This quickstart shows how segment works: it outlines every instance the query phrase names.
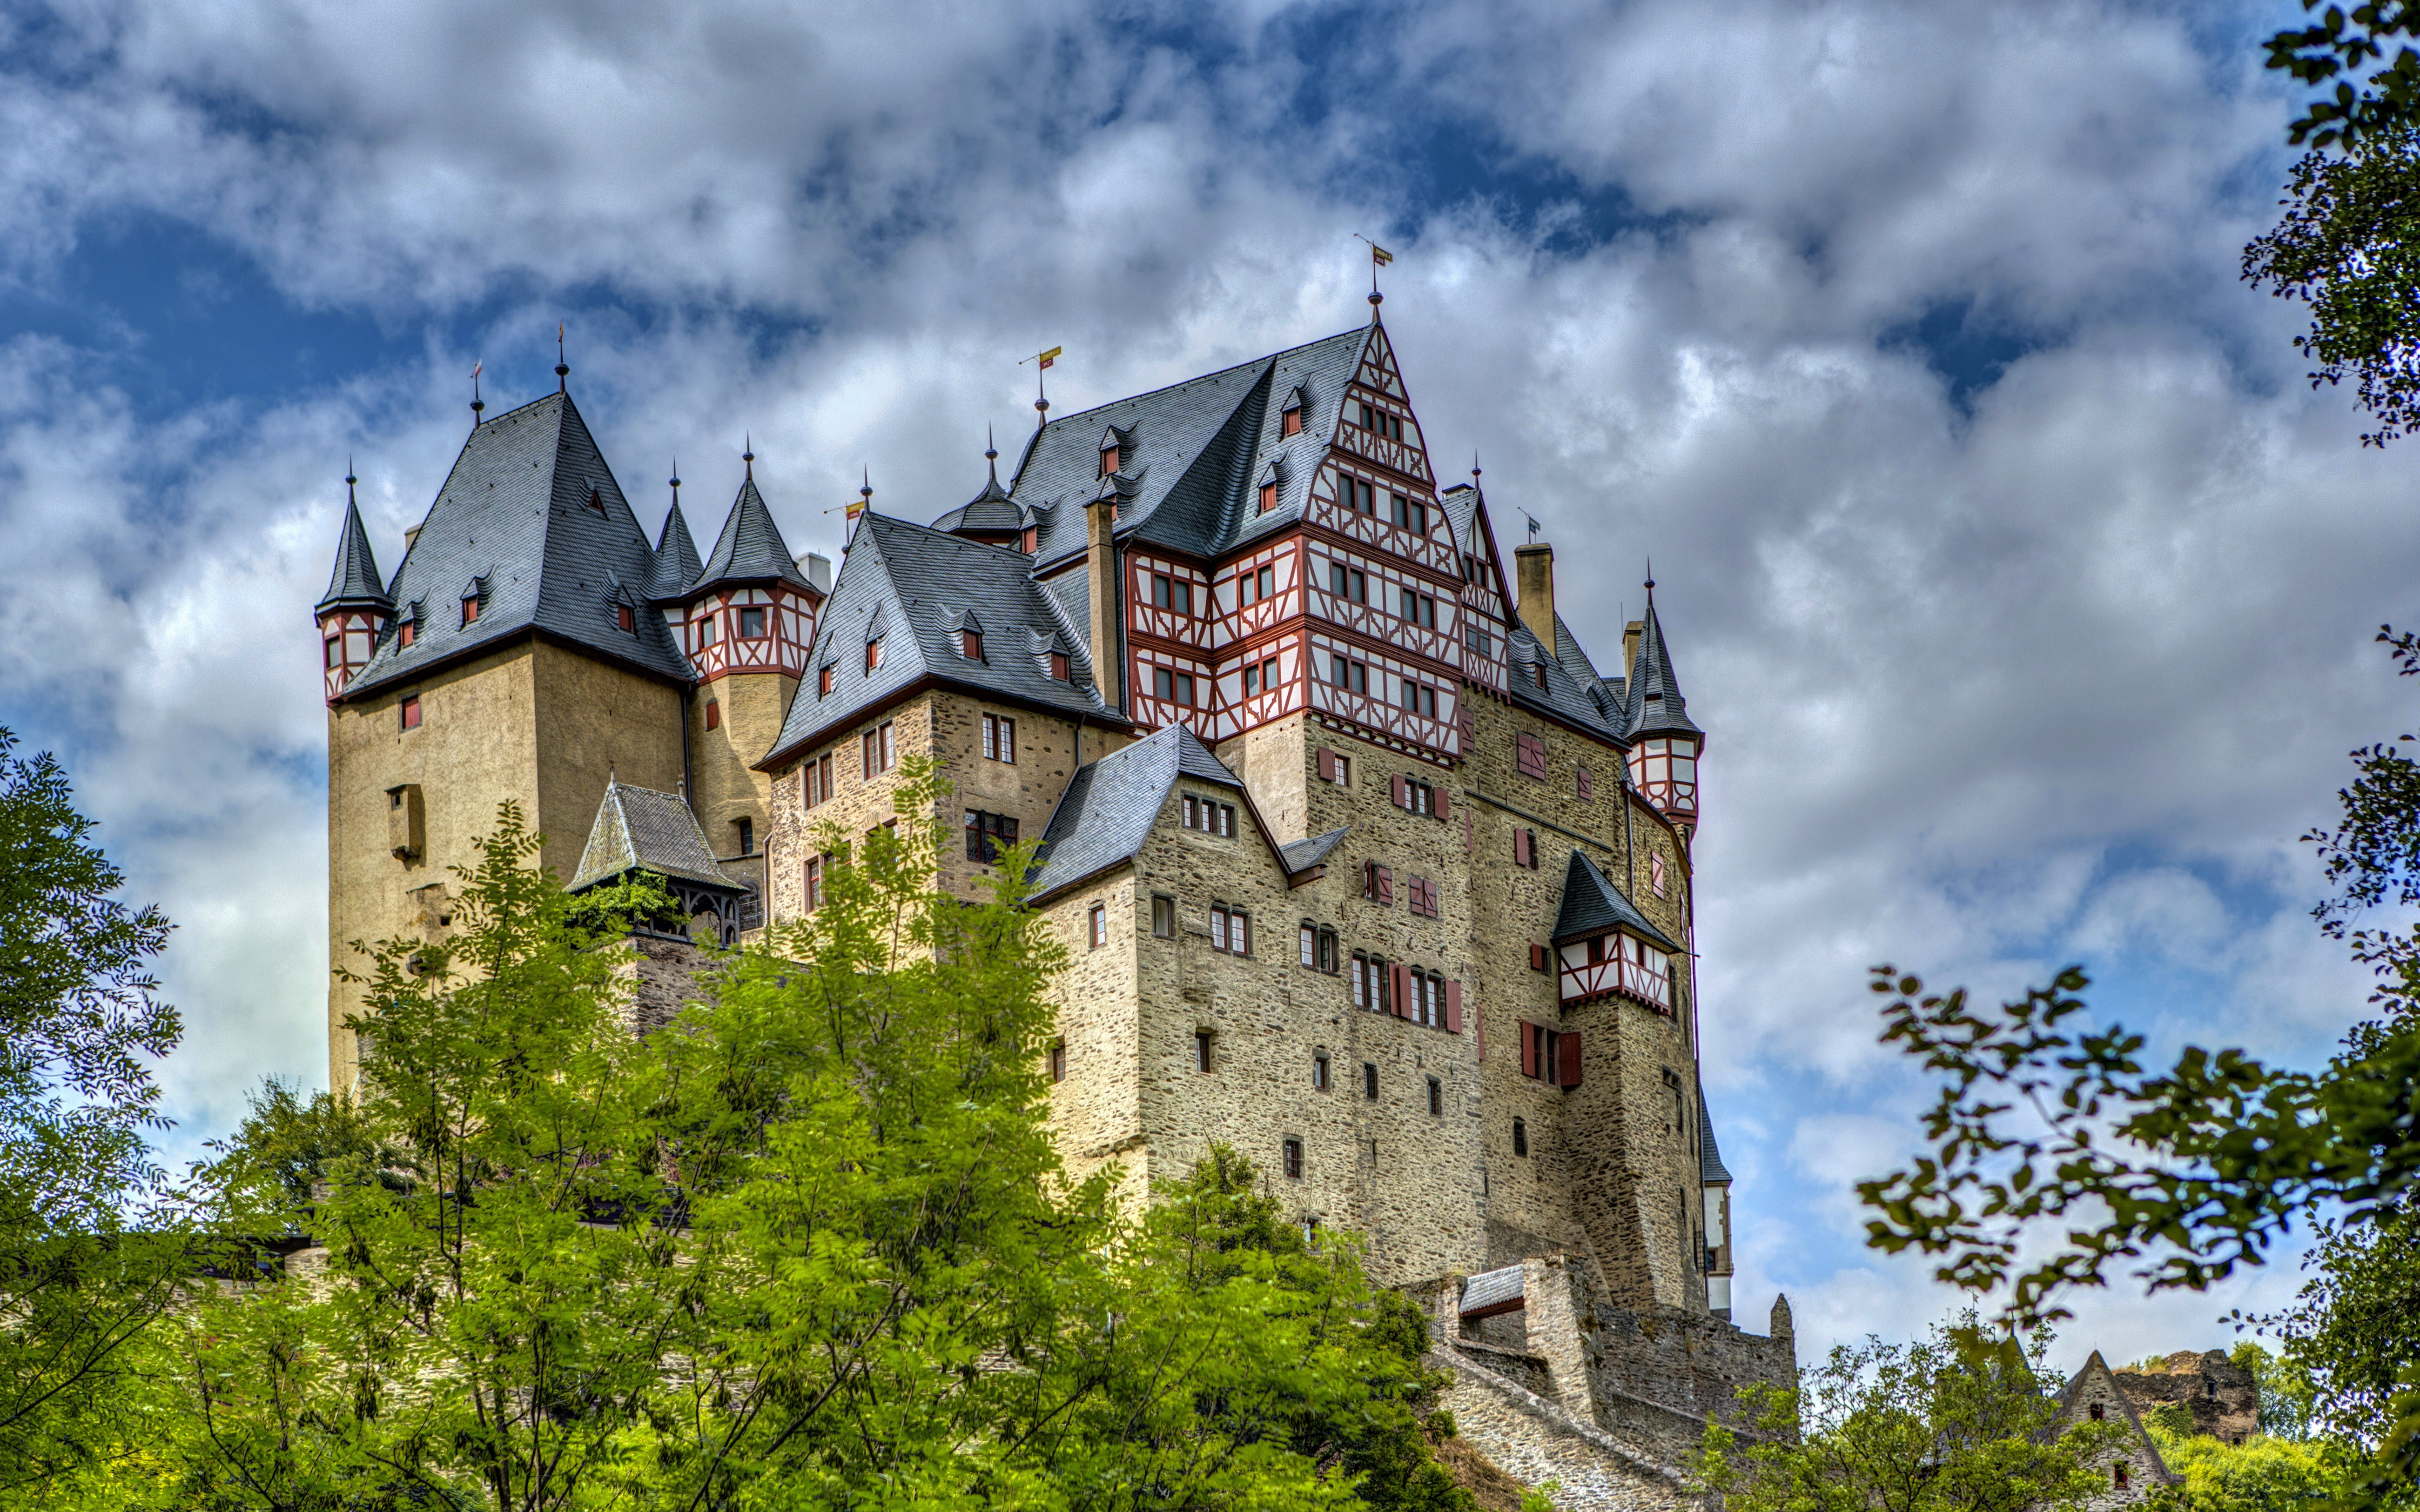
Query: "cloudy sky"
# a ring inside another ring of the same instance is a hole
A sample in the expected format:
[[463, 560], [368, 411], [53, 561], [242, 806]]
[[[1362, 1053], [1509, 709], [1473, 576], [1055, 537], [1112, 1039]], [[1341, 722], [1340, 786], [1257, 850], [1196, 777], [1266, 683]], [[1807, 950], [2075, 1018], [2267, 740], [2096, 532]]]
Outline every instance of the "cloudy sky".
[[[2299, 833], [2328, 819], [2349, 747], [2409, 727], [2411, 698], [2370, 640], [2381, 621], [2420, 621], [2406, 449], [2364, 453], [2347, 399], [2304, 382], [2292, 311], [2238, 283], [2239, 248], [2273, 210], [2288, 105], [2254, 47], [2294, 6], [1756, 0], [1724, 4], [845, 4], [29, 2], [0, 8], [0, 721], [66, 759], [139, 898], [162, 901], [180, 925], [165, 973], [191, 1027], [165, 1072], [182, 1149], [225, 1129], [262, 1073], [323, 1082], [324, 737], [310, 606], [325, 583], [349, 455], [383, 563], [433, 496], [466, 427], [473, 361], [498, 407], [543, 393], [566, 319], [576, 393], [644, 518], [659, 517], [675, 455], [706, 530], [737, 482], [742, 436], [793, 548], [837, 554], [837, 506], [869, 468], [880, 509], [930, 518], [980, 484], [985, 426], [1031, 424], [1029, 351], [1063, 343], [1054, 393], [1063, 412], [1360, 323], [1369, 235], [1397, 253], [1385, 312], [1442, 473], [1479, 453], [1499, 523], [1531, 512], [1558, 546], [1564, 614], [1605, 655], [1652, 554], [1690, 710], [1710, 731], [1700, 888], [1709, 1083], [1742, 1213], [1742, 1318], [1790, 1293], [1805, 1341], [1909, 1333], [1947, 1304], [1920, 1268], [1866, 1254], [1850, 1184], [1904, 1154], [1925, 1088], [1879, 1049], [1865, 968], [1882, 959], [1996, 993], [2082, 960], [2105, 1010], [2155, 1035], [2317, 1058], [2360, 1006], [2364, 986], [2305, 917], [2319, 882]], [[2228, 1344], [2218, 1313], [2291, 1291], [2290, 1262], [2220, 1299], [2085, 1298], [2065, 1358]]]

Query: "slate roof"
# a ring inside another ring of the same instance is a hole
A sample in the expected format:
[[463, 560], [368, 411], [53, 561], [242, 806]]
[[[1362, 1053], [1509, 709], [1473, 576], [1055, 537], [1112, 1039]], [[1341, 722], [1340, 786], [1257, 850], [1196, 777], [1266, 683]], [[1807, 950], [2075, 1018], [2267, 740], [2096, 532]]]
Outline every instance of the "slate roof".
[[676, 491], [654, 552], [654, 567], [646, 597], [659, 604], [677, 600], [703, 573], [703, 565], [678, 503]]
[[1280, 848], [1289, 872], [1298, 873], [1323, 862], [1352, 826], [1348, 825], [1321, 835], [1291, 842]]
[[[760, 766], [817, 742], [928, 676], [976, 693], [1124, 725], [1125, 716], [1104, 706], [1094, 687], [1083, 641], [1029, 575], [1030, 560], [1018, 552], [869, 512], [862, 516], [831, 593], [818, 616], [809, 666], [835, 668], [834, 693], [819, 697], [811, 679], [793, 700], [782, 732]], [[984, 659], [964, 658], [952, 617], [970, 609], [979, 613], [984, 634]], [[1065, 683], [1049, 677], [1047, 655], [1055, 648], [1069, 655], [1076, 677]], [[882, 663], [869, 673], [862, 652], [869, 630], [879, 627], [883, 640]]]
[[1668, 938], [1612, 884], [1587, 855], [1575, 848], [1566, 872], [1559, 911], [1552, 940], [1558, 945], [1621, 927], [1672, 953], [1682, 953], [1682, 948]]
[[986, 485], [970, 501], [933, 521], [933, 529], [947, 532], [973, 531], [1005, 534], [1019, 532], [1029, 521], [1028, 512], [1019, 506], [1001, 485], [997, 473], [997, 450], [987, 448], [985, 454], [989, 471]]
[[1710, 1114], [1700, 1089], [1697, 1106], [1700, 1176], [1701, 1183], [1727, 1183], [1734, 1180], [1721, 1160]]
[[1177, 723], [1080, 768], [1056, 805], [1038, 849], [1032, 893], [1036, 900], [1132, 858], [1145, 843], [1179, 775], [1243, 792], [1242, 781], [1186, 726]]
[[743, 482], [714, 547], [690, 591], [693, 593], [721, 583], [785, 581], [802, 589], [811, 587], [786, 546], [751, 473]]
[[[399, 616], [417, 611], [415, 644], [404, 649], [391, 630], [342, 696], [350, 698], [403, 681], [535, 629], [572, 642], [590, 654], [681, 683], [692, 681], [693, 671], [658, 613], [641, 608], [635, 635], [618, 629], [615, 603], [644, 592], [655, 574], [655, 554], [571, 399], [560, 392], [483, 423], [471, 432], [389, 589]], [[467, 626], [459, 623], [460, 600], [473, 590], [484, 594], [479, 619]], [[588, 505], [592, 488], [601, 508]]]
[[[1344, 387], [1357, 366], [1372, 328], [1364, 327], [1164, 388], [1056, 419], [1030, 437], [1008, 493], [1045, 526], [1034, 563], [1043, 570], [1086, 548], [1083, 509], [1057, 507], [1114, 490], [1120, 501], [1119, 538], [1205, 557], [1300, 518], [1319, 457], [1336, 429]], [[1299, 387], [1307, 396], [1303, 427], [1295, 438], [1281, 436], [1280, 412], [1288, 393]], [[1113, 429], [1123, 438], [1120, 472], [1109, 480], [1099, 477], [1100, 441]], [[1256, 480], [1273, 464], [1280, 476], [1280, 503], [1265, 516], [1258, 511]]]
[[334, 609], [365, 608], [391, 613], [393, 605], [378, 570], [374, 553], [349, 484], [348, 506], [340, 530], [339, 546], [328, 589], [314, 610], [322, 614]]
[[676, 795], [628, 786], [610, 779], [569, 890], [575, 892], [639, 870], [739, 893], [746, 889], [720, 869], [690, 807]]
[[1641, 638], [1628, 682], [1625, 717], [1626, 733], [1634, 739], [1667, 734], [1699, 735], [1703, 733], [1689, 718], [1672, 670], [1668, 652], [1650, 592]]
[[[1564, 661], [1543, 647], [1529, 628], [1516, 619], [1506, 630], [1510, 692], [1515, 702], [1549, 715], [1583, 730], [1618, 742], [1625, 738], [1619, 718], [1601, 706], [1594, 693], [1595, 680], [1584, 685]], [[1546, 671], [1546, 687], [1541, 690], [1528, 672], [1532, 665], [1543, 665]], [[1583, 666], [1587, 665], [1584, 654], [1578, 658]]]

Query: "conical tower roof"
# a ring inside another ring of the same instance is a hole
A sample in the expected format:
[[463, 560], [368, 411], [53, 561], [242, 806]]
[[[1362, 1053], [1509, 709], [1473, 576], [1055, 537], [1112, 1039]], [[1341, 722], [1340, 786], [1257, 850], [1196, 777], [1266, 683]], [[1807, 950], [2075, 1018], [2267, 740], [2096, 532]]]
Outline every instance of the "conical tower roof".
[[691, 585], [691, 592], [726, 582], [783, 580], [805, 591], [813, 588], [799, 568], [751, 475], [745, 479], [703, 570]]
[[676, 601], [700, 576], [704, 568], [675, 496], [655, 548], [654, 571], [647, 594], [650, 599], [657, 602]]
[[368, 608], [391, 614], [394, 605], [382, 582], [364, 522], [351, 497], [349, 478], [349, 501], [340, 532], [339, 546], [327, 592], [316, 607], [316, 612], [324, 613], [336, 609]]
[[1628, 735], [1634, 739], [1658, 735], [1702, 735], [1702, 731], [1688, 717], [1650, 591], [1641, 637], [1626, 687]]

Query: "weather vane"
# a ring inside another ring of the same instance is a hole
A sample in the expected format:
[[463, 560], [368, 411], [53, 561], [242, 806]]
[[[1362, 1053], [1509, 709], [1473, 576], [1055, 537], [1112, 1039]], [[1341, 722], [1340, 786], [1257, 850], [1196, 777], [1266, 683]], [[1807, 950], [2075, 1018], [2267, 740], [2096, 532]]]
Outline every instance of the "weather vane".
[[1031, 361], [1037, 363], [1037, 399], [1034, 406], [1037, 411], [1037, 429], [1047, 424], [1047, 416], [1049, 406], [1041, 375], [1052, 366], [1063, 350], [1063, 347], [1055, 347], [1029, 358], [1020, 360], [1017, 366]]
[[1370, 247], [1372, 257], [1372, 271], [1373, 277], [1372, 291], [1367, 300], [1374, 308], [1382, 302], [1383, 297], [1378, 286], [1378, 270], [1390, 264], [1393, 259], [1393, 255], [1366, 237], [1356, 232], [1356, 239], [1362, 240]]

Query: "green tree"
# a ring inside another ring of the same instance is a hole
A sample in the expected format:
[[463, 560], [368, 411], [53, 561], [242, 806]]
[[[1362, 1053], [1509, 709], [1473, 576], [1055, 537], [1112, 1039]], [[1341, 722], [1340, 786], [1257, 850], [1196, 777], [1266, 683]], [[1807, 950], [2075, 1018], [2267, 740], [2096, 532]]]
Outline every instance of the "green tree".
[[1870, 1338], [1861, 1346], [1838, 1345], [1822, 1365], [1803, 1370], [1795, 1390], [1756, 1384], [1740, 1391], [1752, 1438], [1710, 1423], [1696, 1470], [1699, 1486], [1740, 1512], [2044, 1512], [2077, 1506], [2105, 1485], [2093, 1460], [2120, 1432], [2117, 1424], [2084, 1422], [2057, 1433], [2059, 1381], [2043, 1368], [2050, 1334], [1991, 1336], [1971, 1313], [1955, 1325], [1935, 1324], [1928, 1338], [1903, 1345]]
[[2189, 1413], [2181, 1428], [2153, 1413], [2144, 1424], [2167, 1466], [2181, 1481], [2157, 1497], [2157, 1512], [2297, 1512], [2327, 1503], [2337, 1493], [2342, 1477], [2341, 1458], [2323, 1444], [2259, 1434], [2238, 1445], [2191, 1432]]
[[[2355, 751], [2356, 779], [2341, 795], [2343, 821], [2313, 838], [2339, 891], [2314, 913], [2377, 972], [2376, 1016], [2355, 1025], [2341, 1052], [2318, 1072], [2269, 1066], [2239, 1049], [2187, 1048], [2169, 1068], [2146, 1069], [2139, 1034], [2086, 1025], [2085, 972], [2074, 966], [1996, 1011], [1972, 1008], [1962, 991], [1930, 995], [1918, 979], [1883, 966], [1872, 985], [1886, 997], [1885, 1041], [1919, 1058], [1942, 1082], [1923, 1126], [1931, 1147], [1906, 1169], [1859, 1185], [1874, 1246], [1946, 1257], [1936, 1274], [1979, 1291], [2009, 1285], [2009, 1316], [2022, 1322], [2065, 1316], [2056, 1299], [2067, 1287], [2105, 1285], [2112, 1267], [2129, 1266], [2149, 1290], [2200, 1289], [2263, 1257], [2295, 1222], [2328, 1213], [2315, 1282], [2282, 1330], [2294, 1360], [2324, 1374], [2316, 1407], [2341, 1442], [2369, 1459], [2350, 1489], [2363, 1498], [2411, 1497], [2420, 1471], [2420, 1358], [2411, 1348], [2411, 1319], [2420, 1311], [2420, 1274], [2396, 1242], [2420, 1181], [2420, 932], [2353, 928], [2369, 908], [2420, 902], [2420, 768], [2393, 745]], [[2018, 1263], [2018, 1244], [2042, 1220], [2070, 1223], [2063, 1243], [2030, 1267]], [[2420, 672], [2420, 643], [2381, 631], [2406, 676]]]
[[2255, 1376], [2258, 1392], [2257, 1423], [2261, 1433], [2294, 1442], [2307, 1441], [2312, 1435], [2319, 1386], [2304, 1351], [2298, 1350], [2290, 1356], [2276, 1355], [2254, 1340], [2241, 1340], [2229, 1353], [2231, 1362]]
[[0, 727], [0, 1494], [40, 1496], [46, 1485], [125, 1446], [125, 1349], [163, 1311], [187, 1254], [175, 1196], [146, 1141], [146, 1131], [164, 1126], [148, 1064], [176, 1044], [181, 1026], [146, 964], [164, 949], [170, 926], [156, 907], [131, 910], [114, 899], [124, 879], [91, 841], [93, 824], [77, 812], [66, 774], [49, 754], [17, 757], [14, 734]]

